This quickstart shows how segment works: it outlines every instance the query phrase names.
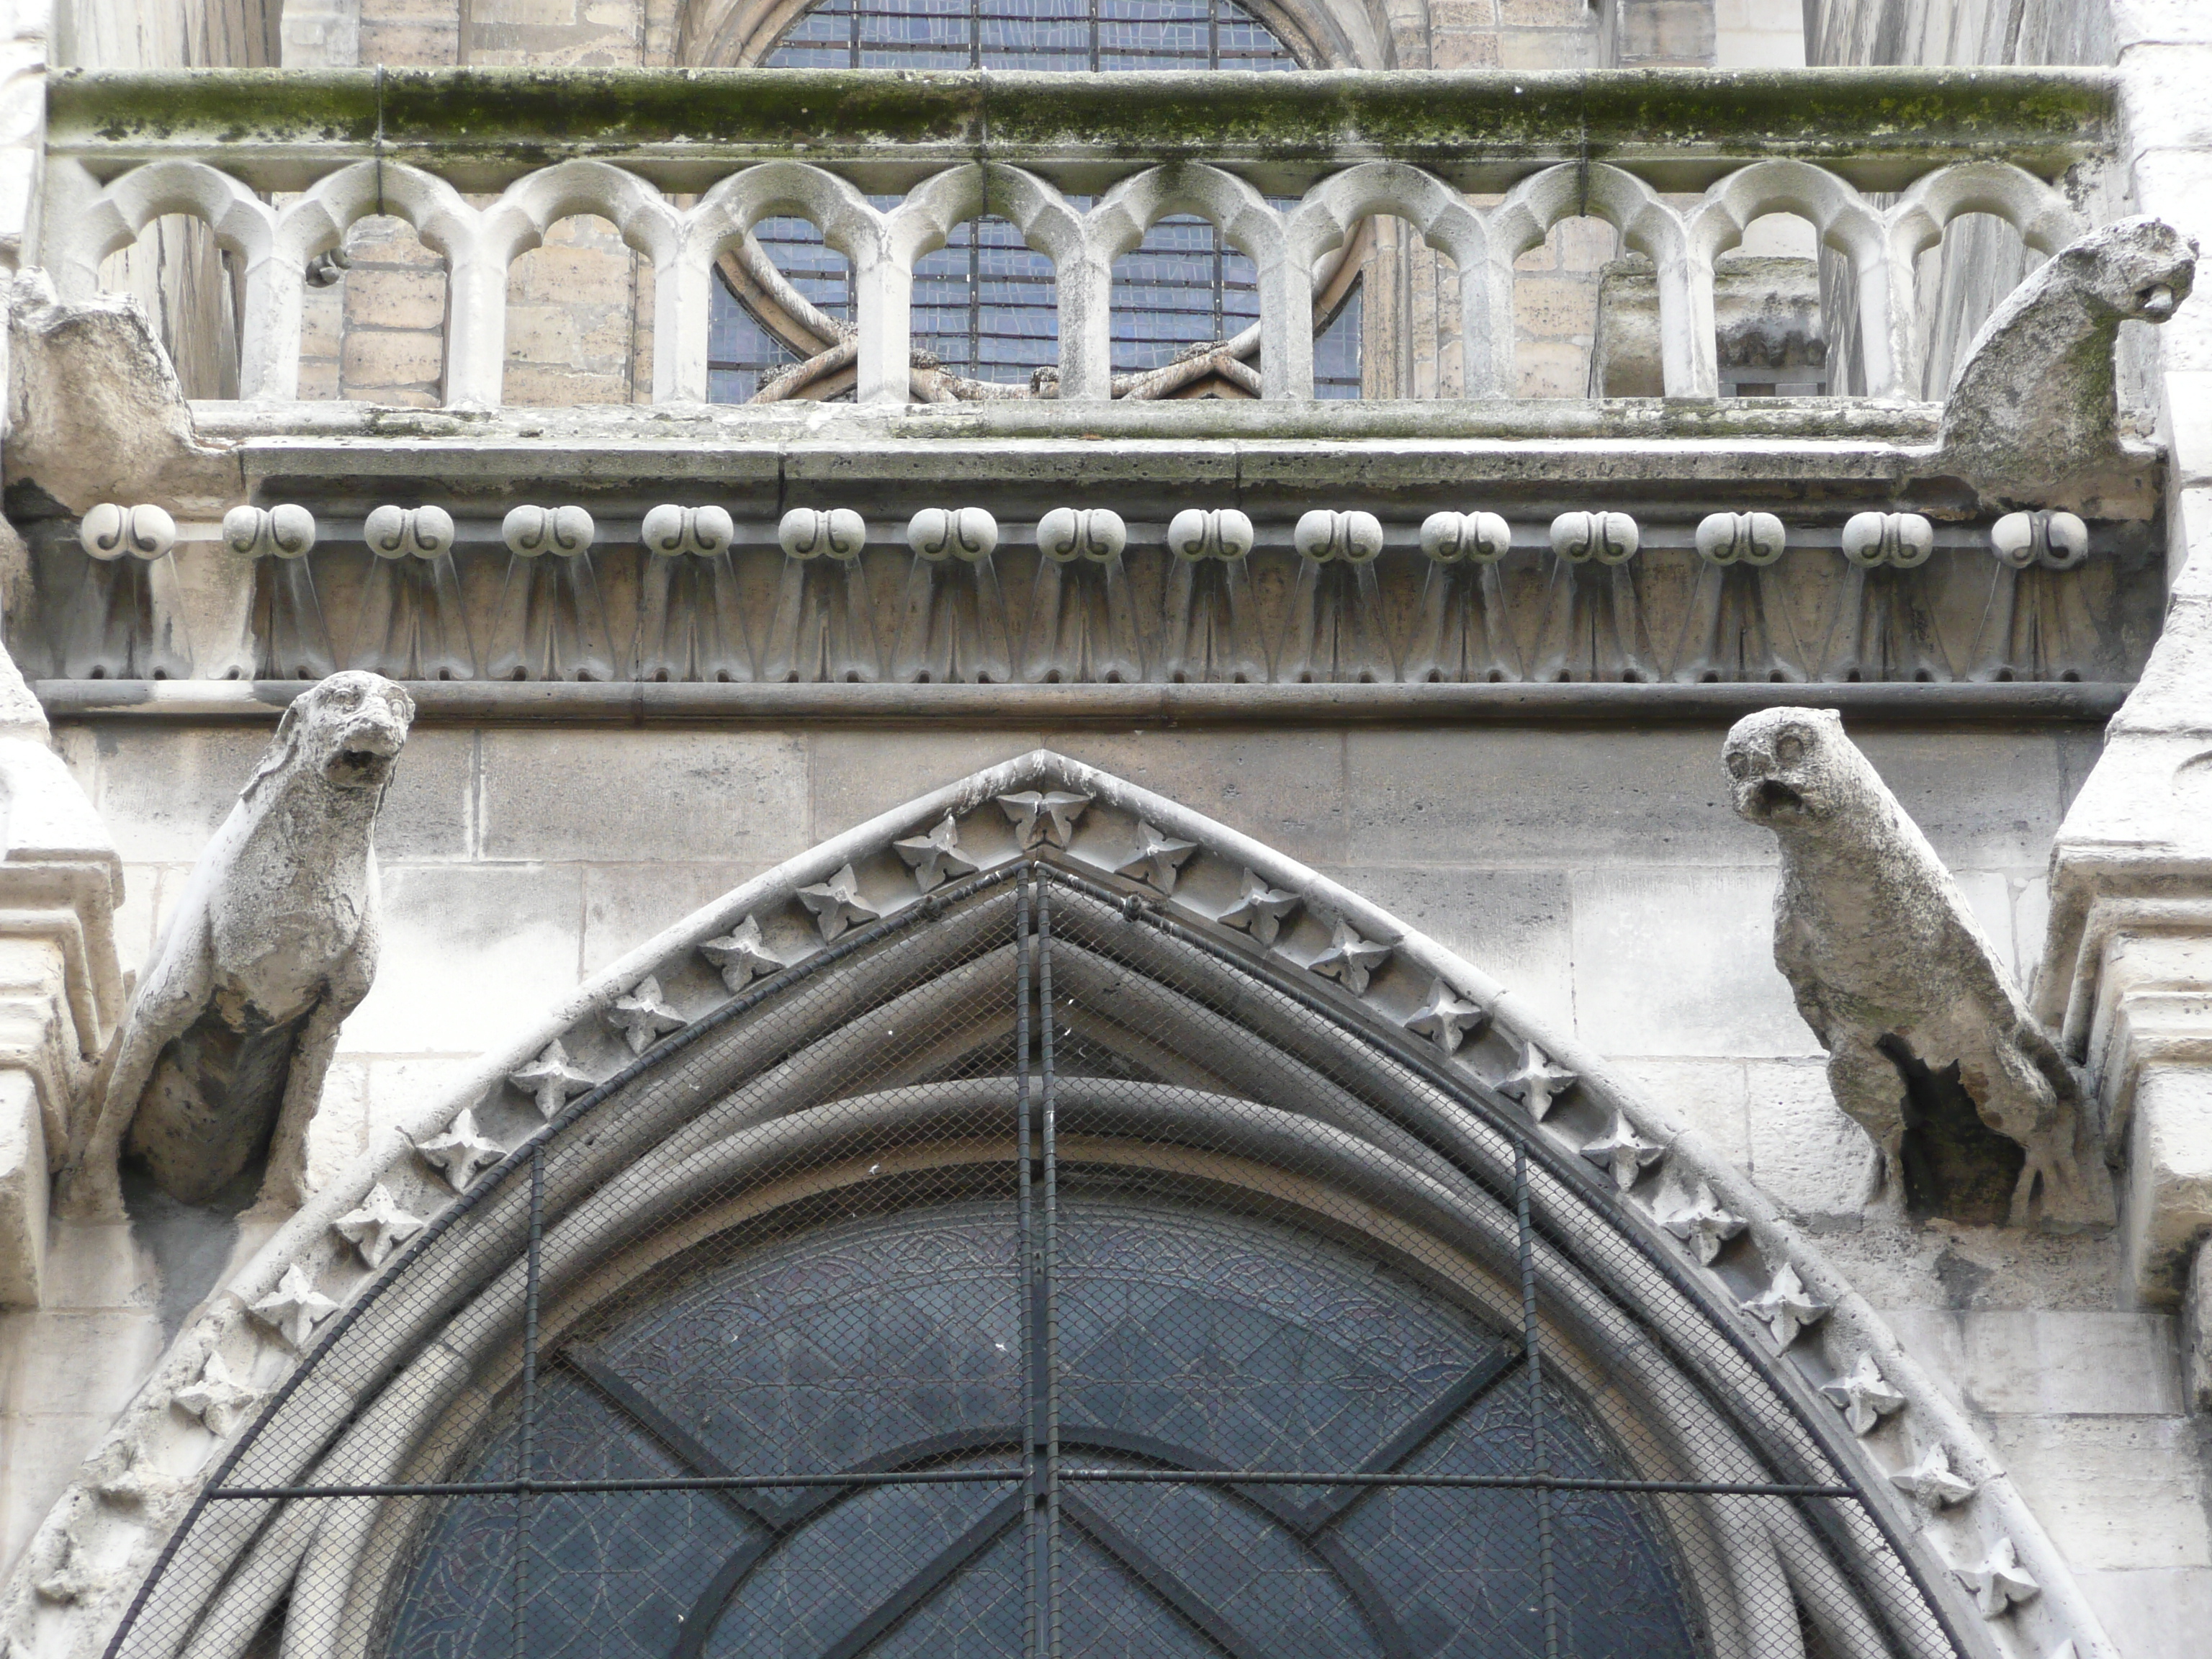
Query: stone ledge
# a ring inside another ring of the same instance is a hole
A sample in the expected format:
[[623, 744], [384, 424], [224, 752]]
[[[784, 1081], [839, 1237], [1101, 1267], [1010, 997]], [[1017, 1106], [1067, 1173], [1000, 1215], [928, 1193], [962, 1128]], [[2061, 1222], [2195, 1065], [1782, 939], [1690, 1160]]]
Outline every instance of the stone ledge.
[[[1856, 724], [1930, 726], [2102, 725], [2132, 689], [2118, 684], [1579, 684], [1060, 685], [474, 682], [409, 682], [420, 724], [540, 722], [638, 725], [690, 722], [922, 726], [980, 720], [1020, 726], [1152, 726], [1727, 724], [1751, 711], [1783, 705], [1835, 708]], [[275, 722], [305, 682], [48, 680], [33, 684], [50, 719]]]
[[603, 155], [679, 187], [702, 165], [791, 154], [803, 133], [806, 159], [924, 173], [947, 161], [984, 159], [1038, 166], [1199, 159], [1270, 172], [1327, 171], [1372, 155], [1446, 166], [1466, 188], [1497, 187], [1537, 165], [1574, 159], [1635, 160], [1668, 189], [1695, 189], [1742, 161], [1782, 155], [1838, 166], [1864, 187], [1895, 189], [1931, 163], [1995, 155], [2051, 174], [2105, 145], [2113, 110], [2113, 77], [2100, 69], [1884, 69], [1342, 72], [1220, 77], [1194, 72], [1117, 75], [1107, 86], [1084, 74], [798, 70], [386, 69], [55, 71], [48, 82], [48, 147], [106, 168], [223, 145], [262, 188], [296, 188], [313, 167], [371, 155], [434, 166], [464, 189], [492, 188], [551, 159]]

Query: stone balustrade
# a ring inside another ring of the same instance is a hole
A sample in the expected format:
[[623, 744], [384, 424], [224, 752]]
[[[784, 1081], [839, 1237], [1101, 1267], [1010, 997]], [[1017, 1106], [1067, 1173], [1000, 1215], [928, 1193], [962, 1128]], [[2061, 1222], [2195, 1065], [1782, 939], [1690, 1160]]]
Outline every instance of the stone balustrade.
[[1995, 214], [2045, 255], [2086, 230], [2084, 177], [2051, 182], [2099, 155], [2111, 94], [2095, 71], [1306, 75], [1223, 88], [1216, 76], [1120, 76], [1109, 93], [1060, 75], [746, 70], [742, 98], [713, 72], [377, 71], [282, 77], [239, 71], [57, 75], [51, 88], [40, 255], [64, 301], [97, 293], [101, 264], [164, 214], [201, 217], [242, 271], [241, 397], [279, 404], [297, 397], [303, 306], [312, 264], [368, 215], [399, 216], [447, 265], [445, 398], [455, 407], [501, 403], [508, 265], [567, 216], [599, 215], [652, 264], [655, 403], [705, 399], [714, 262], [771, 216], [805, 218], [851, 264], [857, 309], [856, 394], [864, 404], [910, 399], [914, 267], [963, 221], [996, 214], [1053, 262], [1057, 283], [1059, 400], [1093, 404], [1110, 398], [1113, 268], [1164, 217], [1199, 215], [1256, 265], [1258, 386], [1268, 400], [1312, 398], [1315, 270], [1370, 216], [1398, 216], [1456, 265], [1467, 397], [1496, 399], [1512, 388], [1514, 264], [1569, 216], [1599, 216], [1656, 266], [1665, 395], [1716, 397], [1715, 262], [1762, 215], [1801, 215], [1850, 269], [1865, 386], [1876, 398], [1908, 398], [1917, 386], [1916, 264], [1962, 214]]

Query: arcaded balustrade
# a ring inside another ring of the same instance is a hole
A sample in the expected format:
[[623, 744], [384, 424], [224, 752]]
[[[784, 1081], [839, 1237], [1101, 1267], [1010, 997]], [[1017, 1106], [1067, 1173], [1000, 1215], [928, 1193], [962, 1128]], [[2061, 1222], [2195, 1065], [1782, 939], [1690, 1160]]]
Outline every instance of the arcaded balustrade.
[[1200, 216], [1258, 268], [1262, 395], [1297, 402], [1314, 396], [1312, 270], [1369, 216], [1401, 216], [1458, 266], [1468, 397], [1499, 398], [1512, 383], [1514, 262], [1569, 216], [1599, 216], [1656, 266], [1665, 394], [1717, 395], [1713, 264], [1761, 215], [1798, 214], [1852, 267], [1868, 386], [1875, 397], [1905, 398], [1917, 382], [1915, 263], [1960, 214], [1995, 214], [2045, 254], [2087, 228], [2053, 179], [2100, 153], [2111, 94], [2095, 71], [1695, 71], [1537, 75], [1121, 76], [1105, 90], [1077, 76], [802, 71], [378, 71], [64, 74], [52, 82], [40, 252], [64, 299], [96, 293], [100, 264], [165, 213], [201, 217], [244, 270], [240, 387], [248, 400], [295, 398], [308, 266], [371, 214], [404, 218], [448, 268], [446, 401], [471, 406], [501, 403], [508, 266], [567, 216], [599, 215], [653, 264], [655, 402], [704, 400], [714, 262], [769, 217], [805, 218], [852, 264], [858, 311], [857, 396], [868, 404], [908, 400], [914, 267], [965, 220], [1001, 216], [1057, 273], [1060, 399], [1109, 398], [1112, 266], [1164, 217]]

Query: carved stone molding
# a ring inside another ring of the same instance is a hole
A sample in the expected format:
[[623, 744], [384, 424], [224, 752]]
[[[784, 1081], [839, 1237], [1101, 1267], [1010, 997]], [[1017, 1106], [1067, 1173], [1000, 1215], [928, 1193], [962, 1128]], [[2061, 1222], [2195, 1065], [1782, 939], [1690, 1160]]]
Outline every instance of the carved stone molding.
[[[2046, 1647], [2070, 1638], [2107, 1659], [2111, 1652], [2064, 1565], [1969, 1425], [1817, 1250], [1698, 1133], [1672, 1121], [1574, 1043], [1550, 1034], [1513, 992], [1333, 882], [1181, 806], [1056, 756], [1038, 753], [936, 792], [754, 879], [583, 985], [533, 1030], [472, 1068], [446, 1100], [409, 1118], [404, 1144], [349, 1165], [186, 1329], [119, 1433], [191, 1435], [161, 1454], [189, 1490], [210, 1466], [216, 1439], [170, 1406], [242, 1319], [268, 1328], [243, 1309], [264, 1301], [311, 1345], [329, 1315], [301, 1291], [343, 1306], [364, 1284], [354, 1252], [333, 1249], [336, 1226], [369, 1209], [381, 1184], [404, 1213], [428, 1222], [545, 1122], [530, 1091], [530, 1068], [560, 1042], [580, 1075], [625, 1064], [611, 1011], [644, 993], [678, 1016], [727, 1004], [724, 969], [743, 963], [745, 994], [757, 988], [757, 958], [797, 966], [829, 948], [806, 894], [824, 890], [892, 921], [937, 904], [893, 849], [951, 821], [960, 846], [984, 878], [1025, 853], [1126, 893], [1134, 903], [1272, 957], [1278, 971], [1338, 978], [1328, 998], [1355, 998], [1383, 1032], [1403, 1033], [1471, 1089], [1521, 1098], [1558, 1160], [1548, 1179], [1587, 1180], [1632, 1225], [1661, 1231], [1691, 1211], [1682, 1271], [1699, 1275], [1717, 1310], [1730, 1304], [1809, 1389], [1874, 1374], [1905, 1403], [1883, 1413], [1869, 1384], [1859, 1390], [1887, 1424], [1859, 1440], [1841, 1420], [1824, 1446], [1884, 1491], [1924, 1484], [1913, 1447], [1940, 1448], [1966, 1491], [1929, 1534], [1901, 1534], [1937, 1579], [2001, 1536], [2014, 1541], [2013, 1564], [2042, 1588], [2029, 1601], [2011, 1597], [2006, 1618]], [[122, 1610], [71, 1564], [95, 1561], [118, 1583], [131, 1583], [158, 1551], [168, 1522], [141, 1507], [100, 1501], [91, 1470], [41, 1529], [11, 1605], [80, 1608], [91, 1644]], [[1190, 843], [1171, 893], [1116, 872], [1148, 824], [1162, 839]], [[289, 1343], [261, 1339], [255, 1386], [277, 1388], [295, 1362]], [[511, 1188], [490, 1191], [477, 1210], [512, 1220]], [[1426, 1032], [1407, 1030], [1425, 1006], [1450, 1017]], [[1747, 1242], [1703, 1261], [1698, 1238]], [[609, 1145], [614, 1169], [629, 1168], [633, 1152]], [[392, 1251], [377, 1273], [392, 1273], [411, 1253]]]

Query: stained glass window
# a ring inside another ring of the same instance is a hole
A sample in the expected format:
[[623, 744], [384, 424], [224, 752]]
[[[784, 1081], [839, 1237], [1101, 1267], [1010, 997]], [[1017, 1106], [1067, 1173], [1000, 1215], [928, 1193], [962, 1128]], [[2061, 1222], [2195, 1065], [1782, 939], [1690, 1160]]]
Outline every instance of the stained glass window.
[[[1297, 58], [1236, 0], [823, 0], [799, 18], [765, 62], [768, 67], [1130, 70], [1296, 70]], [[1057, 356], [1057, 299], [1052, 264], [1003, 220], [988, 218], [957, 226], [946, 246], [919, 262], [914, 297], [913, 341], [955, 376], [1024, 386]], [[1160, 222], [1115, 270], [1113, 370], [1119, 375], [1163, 367], [1187, 348], [1230, 339], [1257, 319], [1255, 268], [1203, 219], [1181, 216]], [[744, 401], [799, 353], [753, 316], [726, 283], [717, 283], [714, 300], [708, 396], [715, 401]], [[842, 258], [825, 250], [811, 224], [779, 219], [757, 232], [763, 250], [819, 308], [849, 321], [851, 285]], [[1360, 313], [1355, 293], [1316, 344], [1316, 394], [1324, 397], [1358, 397]]]
[[[543, 1479], [932, 1469], [957, 1477], [929, 1485], [545, 1496], [532, 1499], [526, 1651], [538, 1659], [749, 1659], [763, 1654], [1010, 1656], [1023, 1649], [1024, 1579], [1018, 1483], [956, 1479], [1018, 1459], [1025, 1401], [1013, 1206], [972, 1200], [836, 1223], [665, 1279], [657, 1297], [566, 1338], [540, 1382], [535, 1471]], [[1060, 1441], [1090, 1467], [1499, 1474], [1523, 1465], [1531, 1394], [1516, 1346], [1462, 1307], [1375, 1258], [1276, 1224], [1161, 1200], [1070, 1189], [1061, 1197], [1058, 1295]], [[1088, 1656], [1418, 1654], [1450, 1659], [1544, 1652], [1534, 1495], [1528, 1490], [1089, 1484], [1064, 1499], [1058, 1556], [1066, 1652]], [[1661, 1528], [1636, 1496], [1579, 1491], [1551, 1499], [1561, 1653], [1583, 1659], [1691, 1659], [1705, 1647]], [[505, 1659], [513, 1652], [514, 1499], [448, 1499], [424, 1535], [380, 1643], [386, 1659]], [[1568, 1396], [1546, 1387], [1546, 1437], [1554, 1472], [1578, 1477], [1619, 1474], [1601, 1434]], [[515, 1460], [513, 1429], [492, 1437], [464, 1479], [507, 1478]]]

